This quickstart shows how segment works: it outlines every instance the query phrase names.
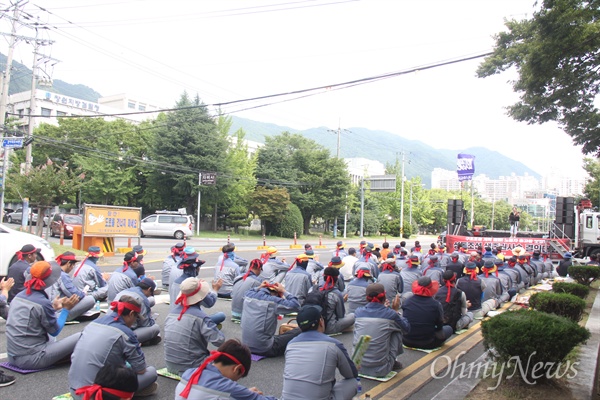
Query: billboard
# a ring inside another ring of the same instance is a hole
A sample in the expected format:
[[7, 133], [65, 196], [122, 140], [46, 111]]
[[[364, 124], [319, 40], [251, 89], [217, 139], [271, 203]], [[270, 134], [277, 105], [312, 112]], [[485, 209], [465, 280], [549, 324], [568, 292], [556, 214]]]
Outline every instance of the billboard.
[[140, 230], [141, 208], [123, 207], [86, 204], [84, 210], [82, 232], [84, 236], [94, 236], [115, 237], [119, 236], [128, 237], [132, 237], [139, 236]]
[[467, 154], [459, 153], [457, 159], [457, 172], [459, 181], [472, 180], [474, 173], [474, 162], [475, 156]]

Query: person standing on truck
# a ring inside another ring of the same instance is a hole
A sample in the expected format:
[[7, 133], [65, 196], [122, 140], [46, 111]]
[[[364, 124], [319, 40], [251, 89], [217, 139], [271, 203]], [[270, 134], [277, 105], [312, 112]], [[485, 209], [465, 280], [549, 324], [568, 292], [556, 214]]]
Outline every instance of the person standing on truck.
[[519, 221], [520, 221], [520, 214], [516, 207], [517, 206], [513, 207], [512, 211], [509, 216], [510, 230], [511, 238], [515, 238], [517, 237]]

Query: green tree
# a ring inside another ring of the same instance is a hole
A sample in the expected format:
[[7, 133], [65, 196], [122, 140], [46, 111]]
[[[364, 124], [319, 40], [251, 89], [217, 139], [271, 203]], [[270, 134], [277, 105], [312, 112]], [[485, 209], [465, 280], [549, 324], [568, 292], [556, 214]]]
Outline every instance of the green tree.
[[9, 194], [15, 197], [21, 197], [20, 195], [28, 197], [30, 206], [38, 206], [40, 211], [38, 215], [39, 221], [37, 225], [37, 231], [40, 235], [43, 227], [41, 220], [46, 210], [53, 206], [61, 204], [69, 200], [78, 190], [81, 184], [81, 179], [68, 168], [67, 164], [59, 165], [55, 164], [50, 159], [46, 163], [33, 168], [27, 174], [11, 173], [9, 177]]
[[252, 213], [256, 216], [260, 218], [263, 232], [263, 234], [272, 234], [271, 229], [267, 230], [280, 222], [284, 217], [285, 212], [290, 202], [290, 196], [287, 189], [279, 187], [271, 189], [266, 188], [259, 185], [251, 195], [251, 204], [250, 208]]
[[288, 206], [280, 223], [276, 225], [275, 230], [278, 236], [289, 238], [294, 238], [294, 234], [296, 233], [298, 238], [300, 237], [302, 230], [303, 226], [303, 222], [302, 215], [298, 207], [294, 203], [289, 203]]
[[600, 88], [600, 76], [597, 72], [600, 64], [597, 54], [600, 43], [600, 9], [598, 1], [570, 0], [544, 0], [536, 3], [539, 7], [530, 20], [506, 21], [507, 32], [501, 32], [495, 36], [496, 43], [493, 53], [484, 60], [477, 70], [478, 77], [485, 77], [502, 72], [512, 67], [518, 71], [519, 77], [513, 84], [513, 88], [520, 96], [520, 101], [508, 108], [508, 114], [514, 119], [532, 124], [555, 121], [572, 137], [575, 144], [583, 145], [583, 152], [600, 155], [600, 114], [595, 104]]
[[225, 170], [225, 161], [228, 144], [226, 136], [218, 131], [215, 123], [205, 106], [197, 95], [192, 101], [187, 94], [183, 93], [176, 105], [177, 110], [161, 116], [155, 122], [150, 154], [151, 160], [161, 167], [152, 172], [149, 182], [152, 191], [150, 195], [156, 208], [176, 209], [185, 205], [188, 211], [196, 209], [199, 188], [198, 181], [199, 171], [217, 172], [217, 185], [202, 187], [202, 210], [210, 210], [214, 215], [218, 198], [219, 190], [222, 184], [219, 174], [223, 174]]
[[584, 193], [586, 197], [592, 201], [596, 206], [600, 206], [600, 160], [596, 159], [586, 158], [584, 160], [584, 168], [588, 174], [590, 178], [586, 184], [584, 189]]
[[346, 194], [349, 190], [350, 181], [344, 161], [330, 156], [329, 152], [317, 143], [300, 135], [285, 132], [273, 137], [267, 137], [265, 146], [259, 149], [258, 154], [256, 174], [257, 179], [274, 186], [286, 185], [290, 195], [290, 200], [299, 207], [303, 217], [303, 232], [308, 235], [311, 221], [315, 217], [330, 219], [344, 214]]

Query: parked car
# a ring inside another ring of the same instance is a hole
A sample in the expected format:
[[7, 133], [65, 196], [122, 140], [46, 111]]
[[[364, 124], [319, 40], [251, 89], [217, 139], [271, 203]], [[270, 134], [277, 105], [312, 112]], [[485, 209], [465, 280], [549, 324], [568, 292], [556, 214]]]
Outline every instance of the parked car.
[[[11, 223], [15, 223], [20, 224], [22, 221], [22, 208], [18, 208], [14, 211], [6, 215], [6, 222]], [[34, 208], [30, 208], [29, 211], [29, 218], [32, 223], [33, 224], [37, 224], [39, 210]]]
[[180, 240], [186, 237], [191, 237], [193, 234], [193, 217], [189, 215], [157, 214], [153, 214], [141, 220], [141, 236], [166, 236], [173, 237]]
[[10, 208], [4, 208], [3, 214], [2, 217], [2, 222], [6, 222], [8, 214], [9, 214], [15, 211], [14, 209]]
[[16, 252], [20, 250], [24, 245], [29, 244], [41, 249], [41, 251], [38, 256], [38, 259], [42, 260], [54, 260], [55, 254], [53, 249], [47, 241], [35, 235], [14, 230], [4, 225], [0, 224], [0, 276], [6, 276], [8, 271], [8, 267], [14, 263], [17, 259]]
[[63, 232], [65, 238], [73, 238], [73, 226], [82, 226], [82, 216], [75, 214], [69, 214], [57, 213], [53, 215], [50, 224], [50, 235], [53, 237], [60, 235], [61, 226], [64, 226], [64, 234]]

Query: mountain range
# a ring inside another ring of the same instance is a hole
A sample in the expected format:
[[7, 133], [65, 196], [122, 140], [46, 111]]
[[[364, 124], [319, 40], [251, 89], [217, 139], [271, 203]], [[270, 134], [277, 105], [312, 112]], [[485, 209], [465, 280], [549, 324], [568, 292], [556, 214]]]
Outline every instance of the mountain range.
[[[402, 160], [402, 152], [405, 159], [405, 174], [409, 179], [419, 175], [423, 183], [431, 188], [431, 173], [435, 167], [455, 171], [457, 150], [437, 149], [419, 140], [410, 140], [389, 132], [358, 127], [341, 130], [340, 143], [340, 158], [355, 158], [360, 157], [393, 164], [398, 160]], [[300, 134], [318, 143], [330, 151], [333, 156], [337, 154], [337, 133], [326, 127], [318, 127], [304, 130], [232, 116], [231, 134], [241, 128], [246, 132], [246, 139], [261, 143], [265, 143], [265, 137], [276, 135], [286, 131]], [[520, 162], [505, 156], [496, 151], [481, 147], [464, 148], [461, 152], [475, 156], [475, 174], [484, 174], [491, 178], [496, 179], [501, 176], [520, 175], [530, 175], [540, 180], [540, 175]], [[79, 84], [72, 84], [59, 80], [53, 80], [51, 87], [44, 87], [45, 90], [88, 101], [97, 102], [102, 95], [90, 87]], [[23, 64], [13, 60], [9, 94], [17, 93], [30, 90], [32, 73], [29, 68]], [[0, 53], [0, 67], [6, 68], [7, 57]]]

